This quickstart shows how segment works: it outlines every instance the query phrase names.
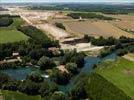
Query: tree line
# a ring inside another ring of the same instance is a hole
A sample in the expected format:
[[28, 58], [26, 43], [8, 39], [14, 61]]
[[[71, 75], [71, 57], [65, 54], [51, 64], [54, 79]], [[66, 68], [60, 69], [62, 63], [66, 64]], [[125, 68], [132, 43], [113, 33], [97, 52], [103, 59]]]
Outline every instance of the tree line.
[[123, 36], [122, 36], [118, 39], [112, 38], [114, 37], [105, 38], [101, 36], [98, 38], [91, 37], [87, 35], [85, 35], [84, 38], [87, 42], [91, 42], [93, 45], [100, 46], [105, 46], [104, 50], [100, 53], [100, 56], [103, 57], [113, 52], [115, 52], [118, 54], [116, 55], [122, 56], [130, 52], [130, 53], [134, 53], [134, 49], [133, 45], [134, 43], [134, 39], [132, 38], [127, 37]]
[[115, 19], [111, 17], [107, 17], [99, 14], [93, 13], [70, 13], [66, 16], [69, 16], [75, 19], [79, 19], [80, 17], [84, 19], [94, 18], [102, 20], [111, 20]]

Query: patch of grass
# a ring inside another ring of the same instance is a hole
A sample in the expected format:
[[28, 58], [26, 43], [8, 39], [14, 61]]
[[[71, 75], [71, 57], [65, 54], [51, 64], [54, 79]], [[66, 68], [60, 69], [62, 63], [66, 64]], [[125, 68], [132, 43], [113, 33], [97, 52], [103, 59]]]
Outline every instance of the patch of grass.
[[8, 91], [4, 90], [3, 92], [2, 90], [2, 95], [4, 100], [41, 100], [41, 96], [29, 96], [25, 94], [18, 92]]
[[0, 43], [5, 43], [12, 42], [16, 42], [24, 40], [28, 40], [29, 37], [22, 33], [22, 32], [12, 29], [14, 30], [8, 29], [0, 29]]
[[128, 15], [134, 16], [134, 13], [128, 13]]
[[106, 62], [100, 65], [99, 66], [96, 70], [97, 73], [113, 84], [123, 91], [125, 94], [133, 99], [134, 99], [134, 62], [127, 60], [123, 58], [119, 58], [117, 61], [113, 62]]
[[0, 43], [7, 43], [11, 42], [9, 43], [16, 42], [24, 40], [26, 40], [24, 41], [28, 40], [29, 37], [27, 36], [23, 33], [17, 30], [17, 28], [18, 26], [23, 24], [24, 22], [21, 18], [17, 17], [15, 17], [14, 19], [13, 17], [13, 22], [10, 26], [6, 27], [1, 27], [0, 30]]
[[13, 19], [14, 22], [8, 27], [12, 28], [16, 28], [20, 25], [24, 24], [24, 20], [18, 17], [14, 18]]

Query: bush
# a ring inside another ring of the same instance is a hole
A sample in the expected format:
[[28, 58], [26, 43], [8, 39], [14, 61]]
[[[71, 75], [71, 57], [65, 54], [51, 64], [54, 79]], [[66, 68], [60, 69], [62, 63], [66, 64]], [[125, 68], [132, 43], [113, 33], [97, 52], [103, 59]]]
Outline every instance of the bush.
[[65, 26], [61, 23], [55, 23], [55, 25], [59, 28], [64, 29], [62, 30], [66, 30]]

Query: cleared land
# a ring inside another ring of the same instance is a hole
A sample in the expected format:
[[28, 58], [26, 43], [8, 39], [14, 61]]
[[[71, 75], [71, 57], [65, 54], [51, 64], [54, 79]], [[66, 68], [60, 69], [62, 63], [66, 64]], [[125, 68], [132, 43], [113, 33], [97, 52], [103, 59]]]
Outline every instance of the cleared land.
[[134, 30], [134, 21], [114, 21], [110, 23], [112, 23], [112, 24], [117, 26], [118, 27], [122, 29], [133, 30]]
[[0, 43], [1, 43], [16, 42], [24, 40], [28, 40], [29, 37], [24, 34], [16, 29], [16, 27], [22, 24], [23, 23], [25, 22], [21, 19], [19, 18], [14, 18], [14, 20], [13, 24], [9, 25], [11, 26], [5, 27], [3, 28], [2, 26], [0, 29]]
[[25, 94], [17, 92], [9, 91], [4, 91], [6, 90], [2, 91], [2, 95], [4, 100], [41, 100], [41, 97], [39, 96], [29, 96]]
[[107, 37], [112, 36], [117, 38], [123, 35], [124, 36], [130, 37], [134, 37], [134, 35], [133, 35], [122, 30], [114, 26], [107, 21], [66, 21], [68, 22], [63, 22], [63, 23], [65, 26], [67, 31], [76, 35], [80, 35], [87, 34], [93, 36], [97, 36], [95, 37], [102, 36]]
[[133, 87], [134, 83], [134, 62], [127, 60], [123, 58], [119, 58], [118, 60], [113, 63], [114, 62], [106, 62], [99, 66], [97, 70], [95, 71], [107, 80], [116, 86], [124, 92], [125, 94], [133, 99], [134, 99], [134, 85]]
[[134, 54], [133, 53], [129, 53], [129, 54], [123, 56], [124, 58], [130, 60], [130, 61], [134, 61]]
[[116, 18], [117, 19], [121, 19], [116, 21], [111, 21], [112, 24], [117, 26], [118, 27], [122, 29], [132, 30], [133, 32], [134, 28], [134, 17], [132, 12], [131, 14], [125, 15], [104, 15], [106, 16]]

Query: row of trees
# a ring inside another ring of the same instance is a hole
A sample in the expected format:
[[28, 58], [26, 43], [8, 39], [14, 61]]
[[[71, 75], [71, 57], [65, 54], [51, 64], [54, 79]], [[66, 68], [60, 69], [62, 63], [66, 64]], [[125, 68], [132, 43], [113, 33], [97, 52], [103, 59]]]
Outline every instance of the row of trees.
[[91, 18], [96, 18], [102, 20], [113, 20], [114, 18], [104, 16], [99, 14], [91, 13], [70, 13], [67, 15], [75, 19], [79, 19], [80, 17], [88, 19]]
[[4, 16], [0, 16], [0, 27], [5, 27], [9, 26], [13, 23], [13, 19], [7, 16], [2, 17]]
[[[112, 5], [106, 4], [59, 4], [61, 5], [57, 4], [54, 4], [54, 6], [48, 5], [49, 6], [44, 5], [46, 6], [41, 5], [39, 6], [34, 6], [30, 7], [30, 9], [35, 10], [58, 10], [65, 11], [63, 10], [68, 11], [73, 11], [88, 12], [100, 12], [108, 14], [126, 14], [134, 12], [133, 5], [114, 5], [110, 4]], [[131, 9], [126, 9], [129, 8]]]
[[106, 56], [112, 52], [116, 52], [118, 54], [116, 55], [123, 56], [125, 54], [127, 54], [129, 52], [133, 53], [134, 51], [134, 46], [133, 48], [134, 40], [133, 38], [130, 38], [122, 36], [118, 39], [116, 39], [112, 37], [107, 38], [103, 38], [102, 36], [98, 38], [91, 37], [87, 35], [85, 35], [84, 38], [87, 42], [91, 42], [93, 45], [102, 46], [107, 46], [104, 48], [105, 49], [101, 51], [100, 55], [101, 57], [105, 57]]
[[102, 46], [110, 46], [115, 45], [119, 43], [124, 43], [122, 44], [127, 43], [133, 43], [134, 41], [134, 39], [132, 38], [127, 37], [123, 36], [119, 37], [119, 39], [117, 39], [113, 37], [104, 38], [103, 36], [98, 37], [100, 38], [95, 38], [91, 36], [85, 35], [84, 34], [84, 38], [87, 42], [91, 42], [93, 45]]
[[57, 41], [52, 40], [44, 33], [40, 30], [32, 26], [20, 26], [19, 25], [18, 30], [22, 32], [28, 36], [31, 37], [34, 42], [38, 44], [38, 43], [42, 44], [42, 47], [46, 48], [54, 46], [59, 47], [59, 42]]

